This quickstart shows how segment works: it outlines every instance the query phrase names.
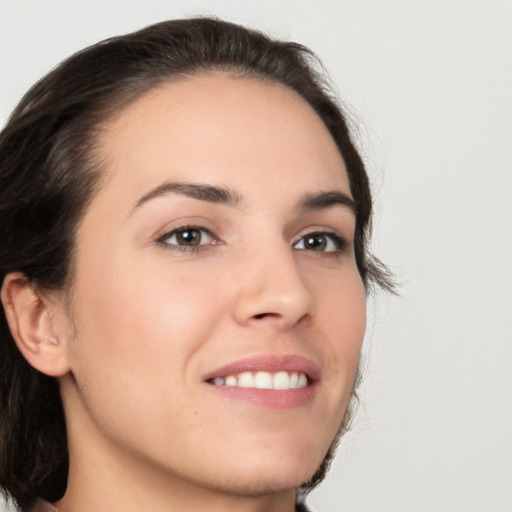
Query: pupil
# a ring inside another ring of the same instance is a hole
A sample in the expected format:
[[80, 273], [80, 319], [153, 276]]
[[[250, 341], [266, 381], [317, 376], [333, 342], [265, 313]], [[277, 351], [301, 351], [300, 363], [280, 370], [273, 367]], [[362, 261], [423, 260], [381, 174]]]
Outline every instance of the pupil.
[[306, 243], [307, 247], [311, 249], [318, 250], [324, 250], [326, 246], [326, 241], [324, 236], [322, 235], [314, 235], [307, 238]]
[[185, 245], [199, 245], [200, 239], [201, 239], [201, 235], [199, 230], [190, 229], [182, 231], [177, 234], [177, 238], [179, 243]]

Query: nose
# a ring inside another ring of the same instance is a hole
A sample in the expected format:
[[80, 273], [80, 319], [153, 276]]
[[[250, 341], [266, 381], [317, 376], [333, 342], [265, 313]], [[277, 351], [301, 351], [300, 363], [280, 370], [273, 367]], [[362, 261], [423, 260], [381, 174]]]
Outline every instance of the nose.
[[298, 266], [292, 248], [284, 242], [277, 247], [266, 248], [253, 252], [251, 256], [246, 255], [239, 267], [236, 277], [237, 281], [237, 292], [233, 311], [235, 320], [242, 325], [272, 326], [279, 329], [285, 329], [311, 320], [313, 312], [314, 301], [311, 293]]

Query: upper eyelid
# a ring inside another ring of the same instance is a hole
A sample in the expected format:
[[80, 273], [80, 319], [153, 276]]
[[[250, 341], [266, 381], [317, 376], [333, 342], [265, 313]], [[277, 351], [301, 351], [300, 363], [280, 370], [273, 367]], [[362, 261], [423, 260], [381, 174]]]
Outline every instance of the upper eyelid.
[[297, 238], [293, 245], [296, 245], [300, 241], [308, 236], [317, 235], [325, 236], [327, 237], [331, 237], [335, 242], [340, 243], [347, 244], [347, 238], [342, 235], [336, 231], [326, 230], [312, 230], [314, 231], [309, 231], [303, 234]]
[[[159, 237], [172, 234], [183, 230], [192, 229], [202, 230], [207, 232], [212, 235], [216, 235], [213, 229], [202, 224], [190, 222], [192, 223], [184, 223], [171, 228], [165, 228], [156, 236]], [[319, 233], [320, 234], [330, 234], [345, 238], [338, 229], [322, 226], [312, 226], [301, 230], [293, 237], [297, 240], [309, 234]]]
[[170, 229], [166, 229], [160, 234], [156, 237], [158, 241], [162, 241], [172, 236], [181, 231], [192, 230], [204, 231], [205, 232], [214, 239], [219, 239], [211, 229], [207, 227], [199, 225], [191, 224], [184, 224]]
[[295, 242], [299, 241], [299, 240], [305, 236], [313, 234], [331, 235], [349, 242], [349, 238], [343, 234], [340, 230], [335, 228], [323, 226], [311, 226], [300, 231], [296, 234], [294, 238]]
[[[224, 243], [224, 240], [216, 234], [218, 230], [207, 225], [203, 222], [182, 222], [178, 225], [171, 228], [165, 228], [156, 235], [154, 239], [158, 242], [164, 243], [163, 242], [181, 230], [192, 229], [200, 230], [206, 232], [214, 241]], [[303, 237], [313, 234], [330, 235], [334, 237], [336, 241], [342, 241], [346, 246], [350, 246], [352, 243], [352, 238], [344, 234], [337, 228], [319, 225], [312, 225], [302, 229], [292, 237], [289, 240], [290, 245], [292, 246], [298, 243]], [[205, 246], [209, 244], [204, 244]]]
[[215, 229], [204, 219], [196, 220], [192, 220], [180, 219], [173, 222], [166, 223], [166, 225], [162, 228], [157, 231], [155, 236], [157, 237], [183, 230], [190, 229], [195, 229], [207, 231], [208, 233], [213, 234]]

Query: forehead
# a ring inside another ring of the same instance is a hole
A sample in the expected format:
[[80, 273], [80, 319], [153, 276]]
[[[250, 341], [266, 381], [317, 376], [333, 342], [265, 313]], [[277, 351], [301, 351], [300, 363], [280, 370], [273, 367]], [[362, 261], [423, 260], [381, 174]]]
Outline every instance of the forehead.
[[108, 125], [98, 141], [100, 153], [106, 162], [108, 180], [130, 193], [140, 193], [169, 179], [231, 185], [254, 190], [278, 182], [285, 190], [291, 183], [307, 192], [312, 188], [327, 189], [335, 187], [350, 192], [344, 162], [328, 130], [313, 109], [296, 93], [284, 85], [218, 75], [200, 75], [176, 82], [163, 84], [153, 89], [121, 111]]

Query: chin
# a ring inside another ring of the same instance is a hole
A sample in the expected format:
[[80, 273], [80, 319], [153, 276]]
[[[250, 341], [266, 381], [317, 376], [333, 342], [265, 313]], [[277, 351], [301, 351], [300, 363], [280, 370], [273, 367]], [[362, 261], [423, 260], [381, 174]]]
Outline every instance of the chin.
[[317, 428], [308, 429], [306, 424], [299, 432], [294, 429], [293, 435], [274, 429], [272, 433], [263, 429], [247, 437], [233, 435], [228, 452], [217, 453], [215, 461], [223, 460], [223, 468], [216, 466], [217, 485], [231, 488], [232, 493], [255, 496], [296, 490], [316, 476], [324, 462], [335, 449], [339, 437], [343, 432], [343, 428], [331, 432]]
[[235, 494], [243, 494], [253, 496], [280, 493], [298, 489], [301, 485], [310, 480], [317, 471], [324, 460], [325, 454], [320, 455], [309, 453], [304, 453], [299, 457], [297, 452], [287, 456], [281, 452], [273, 457], [264, 457], [244, 458], [242, 464], [238, 464], [235, 472], [229, 480], [229, 486]]
[[309, 480], [314, 472], [307, 476], [289, 472], [287, 473], [273, 471], [259, 472], [251, 471], [244, 475], [239, 475], [223, 482], [212, 486], [217, 490], [228, 491], [230, 494], [255, 497], [276, 494], [280, 494], [292, 491], [294, 492], [305, 482]]
[[[350, 423], [350, 414], [345, 414], [341, 426], [328, 443], [316, 436], [313, 442], [302, 444], [298, 442], [283, 443], [280, 448], [271, 452], [255, 454], [252, 460], [248, 455], [243, 466], [238, 466], [237, 475], [237, 481], [241, 493], [246, 492], [254, 496], [269, 493], [279, 493], [292, 489], [297, 490], [303, 485], [309, 483], [318, 484], [323, 478], [328, 470], [342, 435], [346, 432]], [[235, 488], [237, 482], [233, 482]]]

